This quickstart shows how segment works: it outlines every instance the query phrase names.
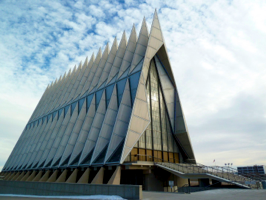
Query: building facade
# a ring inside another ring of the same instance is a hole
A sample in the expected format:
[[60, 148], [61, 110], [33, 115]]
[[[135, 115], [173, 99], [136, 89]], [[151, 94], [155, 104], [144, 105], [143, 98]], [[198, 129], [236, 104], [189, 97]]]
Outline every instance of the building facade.
[[252, 166], [247, 166], [237, 167], [238, 173], [246, 175], [252, 174], [265, 175], [266, 173], [266, 166], [262, 165], [256, 165]]
[[153, 166], [153, 162], [196, 163], [174, 78], [157, 13], [155, 12], [151, 28], [149, 33], [144, 19], [138, 36], [134, 26], [127, 41], [125, 31], [119, 44], [115, 38], [111, 47], [107, 44], [104, 50], [99, 49], [97, 56], [93, 55], [83, 63], [66, 73], [48, 86], [14, 148], [2, 171], [10, 173], [10, 180], [56, 181], [61, 177], [66, 181], [89, 183], [130, 184], [140, 184], [147, 189], [153, 185], [149, 181], [153, 180], [154, 188], [160, 188], [171, 176], [168, 172]]

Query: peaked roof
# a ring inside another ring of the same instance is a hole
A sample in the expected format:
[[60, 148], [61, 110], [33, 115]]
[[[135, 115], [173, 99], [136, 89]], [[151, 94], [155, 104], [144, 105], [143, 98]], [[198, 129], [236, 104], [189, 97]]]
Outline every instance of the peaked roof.
[[[138, 37], [134, 25], [133, 25], [128, 42], [124, 31], [119, 46], [115, 37], [111, 50], [108, 43], [103, 53], [100, 47], [96, 57], [92, 55], [88, 62], [88, 56], [84, 63], [80, 62], [78, 66], [71, 69], [57, 80], [48, 85], [43, 95], [31, 117], [29, 123], [24, 130], [20, 139], [20, 143], [26, 141], [28, 137], [32, 137], [33, 144], [29, 142], [30, 152], [21, 146], [15, 147], [4, 168], [22, 169], [35, 166], [49, 167], [54, 166], [78, 164], [91, 164], [99, 162], [108, 163], [111, 159], [122, 164], [151, 122], [146, 84], [150, 67], [156, 67], [159, 82], [162, 89], [160, 93], [163, 97], [171, 131], [183, 154], [193, 162], [195, 162], [195, 158], [174, 78], [158, 16], [155, 10], [151, 28], [149, 33], [144, 17]], [[43, 148], [42, 140], [49, 141], [49, 147]], [[86, 96], [86, 102], [80, 109], [76, 102], [85, 101]], [[56, 121], [51, 119], [54, 114], [59, 116]], [[113, 159], [114, 155], [119, 151], [119, 156]], [[45, 137], [49, 133], [52, 138]], [[38, 123], [41, 119], [42, 123]]]

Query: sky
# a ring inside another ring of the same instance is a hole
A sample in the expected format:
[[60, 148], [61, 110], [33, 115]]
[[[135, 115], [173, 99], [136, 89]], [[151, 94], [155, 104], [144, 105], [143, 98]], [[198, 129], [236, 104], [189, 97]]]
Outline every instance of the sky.
[[165, 40], [183, 109], [197, 162], [207, 165], [224, 165], [224, 163], [233, 163], [233, 166], [262, 164], [266, 165], [266, 18], [266, 0], [260, 0], [214, 0], [177, 0], [109, 1], [105, 0], [99, 1], [7, 1], [1, 0], [0, 5], [0, 151], [0, 171], [6, 161], [48, 84], [53, 81], [65, 72], [98, 51], [99, 47], [104, 48], [109, 41], [110, 46], [115, 36], [119, 41], [125, 29], [128, 38], [134, 22], [138, 33], [144, 16], [150, 29], [153, 14], [156, 7]]

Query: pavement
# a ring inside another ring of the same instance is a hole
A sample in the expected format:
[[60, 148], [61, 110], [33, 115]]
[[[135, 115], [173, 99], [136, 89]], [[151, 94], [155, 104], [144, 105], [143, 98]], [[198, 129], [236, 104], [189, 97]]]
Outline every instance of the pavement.
[[[238, 189], [215, 189], [217, 190], [212, 190], [199, 192], [195, 192], [190, 194], [170, 193], [162, 192], [147, 192], [143, 191], [143, 200], [189, 200], [193, 199], [200, 200], [266, 200], [266, 190], [260, 190]], [[0, 200], [48, 200], [48, 198], [44, 198], [42, 197], [38, 198], [34, 197], [35, 198], [23, 197], [10, 197], [0, 196]], [[64, 198], [60, 197], [62, 198], [49, 198], [49, 200], [69, 200], [69, 198]]]
[[199, 192], [195, 192], [190, 194], [170, 193], [160, 192], [143, 192], [143, 200], [166, 200], [164, 199], [171, 200], [193, 200], [191, 199], [200, 200], [266, 200], [266, 190], [260, 190], [240, 189], [215, 189], [217, 190], [212, 190]]

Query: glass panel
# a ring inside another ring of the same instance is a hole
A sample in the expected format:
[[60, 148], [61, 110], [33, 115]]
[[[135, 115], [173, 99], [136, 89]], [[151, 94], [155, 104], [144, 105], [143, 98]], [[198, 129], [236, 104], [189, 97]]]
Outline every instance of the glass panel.
[[145, 133], [143, 133], [139, 140], [139, 148], [145, 148]]
[[[53, 119], [51, 120], [54, 120], [58, 111], [55, 111], [53, 114]], [[57, 120], [57, 119], [56, 118], [56, 120]]]
[[123, 148], [124, 144], [123, 146], [124, 142], [124, 141], [123, 139], [117, 148], [114, 152], [112, 156], [107, 162], [111, 162], [109, 163], [115, 162], [119, 162], [120, 160]]
[[104, 90], [103, 89], [99, 91], [96, 93], [96, 110], [98, 107], [99, 103], [102, 96], [102, 94]]
[[132, 105], [133, 105], [136, 93], [137, 88], [138, 86], [140, 74], [140, 72], [139, 72], [137, 73], [136, 73], [131, 76], [130, 77], [129, 79], [130, 83], [131, 97], [132, 101]]
[[37, 124], [41, 125], [42, 123], [42, 119], [39, 119], [39, 123]]
[[161, 87], [159, 87], [160, 89], [160, 104], [161, 116], [161, 120], [162, 136], [163, 150], [166, 151], [168, 151], [168, 143], [167, 136], [168, 138], [166, 123], [166, 119], [168, 119], [164, 116], [166, 116], [166, 108], [162, 94]]
[[48, 122], [52, 115], [53, 114], [49, 114], [47, 119], [47, 123]]
[[119, 106], [120, 104], [124, 90], [126, 82], [127, 79], [124, 79], [118, 82], [117, 83], [117, 90], [118, 102]]
[[103, 163], [104, 161], [107, 149], [108, 146], [106, 146], [99, 155], [97, 159], [96, 159], [94, 163]]
[[47, 116], [43, 117], [43, 121], [42, 119], [43, 123], [47, 122]]
[[153, 138], [153, 148], [156, 150], [160, 150], [162, 149], [161, 138], [161, 131], [160, 114], [159, 101], [159, 97], [158, 90], [159, 92], [158, 83], [158, 77], [156, 69], [154, 63], [154, 61], [152, 60], [150, 72], [150, 82], [151, 106], [152, 110], [151, 112], [152, 120]]
[[70, 106], [69, 105], [65, 107], [64, 110], [64, 117], [65, 117]]
[[71, 104], [71, 114], [70, 112], [71, 116], [73, 112], [77, 103], [78, 102], [75, 102]]
[[114, 86], [114, 84], [109, 86], [108, 86], [105, 91], [106, 91], [106, 106], [107, 108], [110, 101]]
[[88, 111], [90, 105], [93, 97], [93, 94], [92, 94], [87, 97], [86, 98], [86, 111]]
[[78, 101], [78, 112], [79, 114], [82, 107], [85, 100], [85, 98], [81, 99]]
[[60, 117], [64, 109], [65, 108], [61, 108], [59, 111], [58, 115], [58, 119]]

